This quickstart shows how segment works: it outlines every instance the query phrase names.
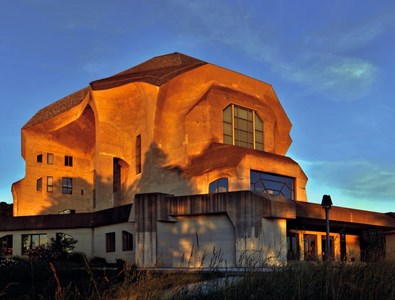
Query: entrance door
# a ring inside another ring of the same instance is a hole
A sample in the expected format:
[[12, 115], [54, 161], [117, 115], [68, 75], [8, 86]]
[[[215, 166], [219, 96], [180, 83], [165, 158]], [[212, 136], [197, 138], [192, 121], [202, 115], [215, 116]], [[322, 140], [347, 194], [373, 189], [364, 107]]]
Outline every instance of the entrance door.
[[307, 261], [313, 261], [317, 259], [317, 235], [307, 234], [305, 234], [304, 237], [304, 260]]

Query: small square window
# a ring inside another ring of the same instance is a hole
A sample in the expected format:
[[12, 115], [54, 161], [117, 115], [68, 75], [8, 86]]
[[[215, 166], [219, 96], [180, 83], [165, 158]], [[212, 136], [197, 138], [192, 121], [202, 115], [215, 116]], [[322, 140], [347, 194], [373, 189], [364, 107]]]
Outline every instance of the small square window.
[[43, 156], [44, 155], [41, 154], [37, 155], [37, 163], [42, 163]]
[[66, 166], [70, 166], [70, 168], [73, 164], [73, 157], [71, 156], [65, 156], [65, 157], [64, 165]]
[[112, 233], [106, 233], [106, 252], [115, 252], [115, 232], [110, 232]]
[[51, 153], [47, 153], [47, 164], [53, 164], [53, 154]]

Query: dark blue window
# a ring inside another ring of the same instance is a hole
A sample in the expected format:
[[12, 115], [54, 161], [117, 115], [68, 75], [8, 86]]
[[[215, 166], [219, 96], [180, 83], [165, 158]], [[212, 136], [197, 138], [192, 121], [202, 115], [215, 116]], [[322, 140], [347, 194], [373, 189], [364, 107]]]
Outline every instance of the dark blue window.
[[294, 178], [268, 173], [251, 170], [250, 173], [250, 190], [257, 192], [262, 192], [275, 195], [281, 195], [289, 199], [294, 199]]
[[221, 178], [214, 181], [209, 184], [209, 193], [227, 192], [228, 190], [228, 178]]

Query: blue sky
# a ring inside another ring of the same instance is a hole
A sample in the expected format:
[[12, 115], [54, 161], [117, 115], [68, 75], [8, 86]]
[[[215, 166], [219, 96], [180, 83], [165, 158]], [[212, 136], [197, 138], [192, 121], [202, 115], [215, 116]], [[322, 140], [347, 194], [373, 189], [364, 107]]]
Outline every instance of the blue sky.
[[165, 1], [89, 0], [2, 0], [0, 14], [0, 201], [12, 202], [11, 183], [24, 177], [25, 166], [20, 154], [20, 129], [39, 109], [85, 86], [90, 82], [113, 74], [156, 56], [173, 52], [180, 52], [244, 74], [272, 84], [293, 125], [291, 135], [294, 141], [287, 155], [298, 161], [309, 178], [307, 190], [309, 202], [320, 202], [323, 194], [330, 194], [335, 205], [385, 212], [395, 210], [395, 108], [393, 88], [395, 84], [395, 3], [391, 1], [244, 1], [206, 0], [192, 1], [170, 0]]

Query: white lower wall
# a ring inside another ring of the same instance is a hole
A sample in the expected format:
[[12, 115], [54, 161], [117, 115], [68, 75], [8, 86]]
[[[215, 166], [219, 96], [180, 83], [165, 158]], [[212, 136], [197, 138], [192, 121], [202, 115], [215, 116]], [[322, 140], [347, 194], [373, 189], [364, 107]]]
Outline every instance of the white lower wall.
[[177, 267], [209, 267], [226, 266], [230, 267], [235, 266], [235, 258], [234, 229], [228, 217], [224, 215], [200, 215], [198, 216], [181, 216], [175, 218], [176, 222], [172, 223], [162, 222], [158, 223], [157, 244], [157, 257], [159, 266]]
[[[57, 233], [63, 233], [69, 235], [78, 241], [75, 245], [74, 252], [83, 252], [89, 258], [96, 256], [103, 257], [109, 262], [113, 263], [118, 259], [122, 259], [130, 263], [135, 263], [135, 237], [133, 242], [133, 250], [125, 251], [122, 250], [122, 231], [124, 230], [134, 235], [135, 236], [134, 227], [134, 223], [125, 222], [125, 223], [118, 224], [94, 228], [65, 229], [37, 230], [18, 231], [0, 232], [0, 238], [7, 235], [13, 235], [13, 248], [12, 255], [18, 256], [22, 256], [22, 235], [27, 234], [46, 234], [48, 243], [50, 242], [51, 238], [55, 238]], [[106, 252], [106, 234], [111, 232], [115, 232], [115, 252]]]

